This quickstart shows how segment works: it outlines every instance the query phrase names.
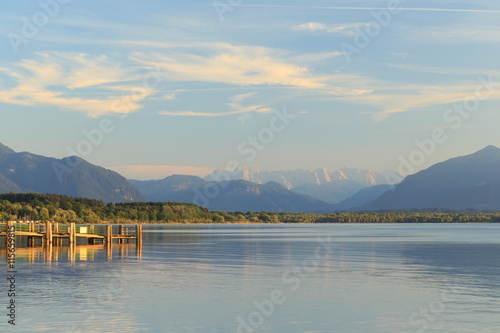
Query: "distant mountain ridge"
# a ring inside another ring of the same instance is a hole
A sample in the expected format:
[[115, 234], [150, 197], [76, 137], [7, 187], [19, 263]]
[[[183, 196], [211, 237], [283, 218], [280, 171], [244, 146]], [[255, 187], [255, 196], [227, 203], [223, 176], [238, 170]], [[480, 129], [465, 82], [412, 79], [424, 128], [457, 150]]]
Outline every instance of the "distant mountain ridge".
[[276, 182], [288, 189], [297, 193], [310, 195], [320, 200], [330, 203], [337, 203], [353, 195], [363, 188], [383, 184], [388, 184], [389, 180], [384, 174], [367, 170], [352, 168], [344, 168], [337, 170], [325, 168], [313, 170], [273, 171], [266, 171], [244, 167], [240, 167], [231, 172], [222, 169], [218, 169], [203, 178], [208, 181], [233, 180], [244, 180], [259, 184], [265, 184], [269, 182]]
[[335, 211], [354, 211], [359, 210], [360, 207], [371, 201], [376, 199], [386, 192], [394, 188], [394, 185], [375, 185], [377, 186], [367, 187], [362, 189], [351, 197], [346, 199], [339, 203], [334, 205]]
[[366, 186], [371, 186], [381, 184], [386, 184], [387, 180], [383, 173], [374, 172], [369, 170], [365, 170], [353, 168], [344, 168], [337, 170], [322, 168], [311, 171], [298, 169], [297, 170], [271, 171], [261, 170], [244, 167], [240, 167], [231, 172], [221, 169], [217, 169], [203, 179], [210, 181], [229, 180], [245, 180], [259, 184], [264, 184], [271, 181], [279, 183], [288, 189], [291, 189], [306, 184], [313, 183], [318, 185], [322, 185], [341, 180], [350, 180]]
[[385, 192], [382, 196], [362, 206], [361, 210], [404, 209], [422, 209], [435, 208], [461, 210], [467, 209], [486, 210], [500, 210], [500, 149], [494, 146], [489, 146], [477, 152], [466, 156], [453, 158], [430, 167], [413, 175], [407, 177], [392, 191]]
[[333, 210], [332, 205], [309, 196], [292, 192], [276, 182], [269, 182], [265, 184], [258, 184], [243, 180], [234, 180], [219, 182], [207, 181], [199, 177], [193, 176], [173, 175], [161, 180], [146, 181], [130, 180], [133, 185], [138, 189], [151, 201], [178, 201], [198, 204], [212, 210], [239, 211], [298, 212], [329, 212]]
[[26, 192], [49, 193], [102, 200], [106, 202], [121, 202], [142, 201], [146, 198], [123, 177], [117, 173], [91, 164], [84, 160], [77, 157], [71, 157], [63, 159], [50, 158], [25, 152], [17, 153], [5, 145], [0, 144], [0, 193], [19, 193]]

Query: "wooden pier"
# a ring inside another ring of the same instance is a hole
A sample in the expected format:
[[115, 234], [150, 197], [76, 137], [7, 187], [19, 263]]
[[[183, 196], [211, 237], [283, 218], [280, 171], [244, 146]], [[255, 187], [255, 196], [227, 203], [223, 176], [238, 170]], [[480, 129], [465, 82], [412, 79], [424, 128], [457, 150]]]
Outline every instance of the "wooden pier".
[[35, 246], [35, 242], [39, 240], [48, 244], [62, 244], [63, 240], [67, 239], [70, 245], [76, 245], [78, 240], [83, 240], [84, 243], [91, 244], [103, 243], [112, 244], [115, 238], [119, 244], [128, 243], [133, 240], [138, 244], [142, 244], [142, 225], [124, 225], [84, 224], [48, 222], [21, 222], [9, 221], [6, 223], [0, 223], [0, 236], [5, 236], [5, 242], [7, 242], [7, 230], [14, 230], [15, 236], [23, 236], [27, 237], [27, 246]]

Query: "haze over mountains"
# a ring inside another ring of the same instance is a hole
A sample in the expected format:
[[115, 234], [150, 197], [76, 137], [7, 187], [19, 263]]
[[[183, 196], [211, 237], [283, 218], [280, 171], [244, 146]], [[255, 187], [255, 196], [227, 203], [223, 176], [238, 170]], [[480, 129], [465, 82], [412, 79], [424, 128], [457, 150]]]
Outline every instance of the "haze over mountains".
[[305, 184], [309, 184], [324, 185], [333, 182], [345, 180], [350, 180], [361, 184], [365, 186], [371, 186], [379, 184], [385, 184], [387, 180], [384, 174], [370, 171], [353, 168], [344, 168], [336, 170], [326, 168], [318, 169], [312, 171], [308, 170], [278, 171], [268, 171], [248, 168], [246, 167], [240, 167], [231, 172], [222, 169], [218, 169], [206, 176], [205, 179], [213, 181], [226, 180], [237, 180], [241, 179], [260, 184], [264, 184], [271, 181], [278, 183], [289, 189], [295, 188]]
[[193, 203], [204, 206], [211, 210], [240, 211], [307, 212], [329, 212], [333, 210], [333, 205], [327, 203], [309, 196], [296, 193], [287, 189], [280, 184], [271, 181], [266, 184], [258, 184], [243, 180], [234, 180], [219, 182], [207, 181], [199, 177], [193, 176], [173, 175], [161, 180], [143, 181], [130, 180], [132, 184], [138, 189], [151, 201], [180, 201]]
[[199, 204], [213, 210], [241, 211], [306, 212], [330, 212], [344, 210], [370, 211], [411, 209], [500, 210], [500, 148], [489, 146], [473, 154], [455, 158], [434, 165], [427, 169], [405, 178], [403, 182], [393, 187], [383, 174], [369, 171], [350, 168], [335, 170], [328, 169], [285, 171], [265, 171], [240, 168], [231, 173], [218, 169], [203, 179], [195, 176], [175, 175], [159, 180], [142, 181], [128, 180], [115, 172], [91, 164], [77, 157], [58, 159], [23, 152], [18, 153], [0, 143], [0, 193], [21, 192], [51, 193], [98, 199], [108, 202], [148, 201], [173, 201]]
[[[265, 211], [316, 212], [330, 212], [337, 209], [334, 204], [339, 203], [355, 194], [360, 190], [378, 183], [386, 184], [386, 177], [382, 174], [365, 170], [346, 168], [339, 170], [326, 169], [285, 171], [264, 171], [241, 167], [231, 172], [220, 169], [214, 171], [203, 179], [193, 176], [174, 175], [161, 180], [141, 181], [129, 180], [138, 189], [151, 201], [179, 201], [190, 202], [204, 206], [211, 210], [246, 211], [250, 210]], [[365, 201], [359, 199], [352, 202], [359, 206], [376, 197], [372, 195], [367, 197]], [[347, 203], [342, 205], [343, 209], [354, 208]]]
[[338, 203], [350, 197], [363, 188], [378, 185], [387, 184], [391, 181], [382, 173], [375, 172], [353, 168], [343, 168], [338, 170], [334, 170], [325, 168], [313, 170], [275, 171], [266, 171], [240, 167], [231, 172], [219, 168], [204, 178], [208, 181], [233, 180], [244, 180], [259, 184], [265, 184], [269, 182], [275, 182], [296, 193], [309, 195], [317, 199], [333, 204]]

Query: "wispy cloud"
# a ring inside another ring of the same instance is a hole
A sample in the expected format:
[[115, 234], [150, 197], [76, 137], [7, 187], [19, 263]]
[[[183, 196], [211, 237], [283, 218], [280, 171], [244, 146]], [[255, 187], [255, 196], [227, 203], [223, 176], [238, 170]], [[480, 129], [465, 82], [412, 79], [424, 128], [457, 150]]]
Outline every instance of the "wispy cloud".
[[[148, 96], [164, 93], [156, 99], [171, 100], [177, 99], [177, 91], [159, 91], [145, 90], [142, 86], [143, 73], [149, 68], [156, 68], [168, 74], [168, 82], [205, 82], [219, 85], [225, 89], [246, 87], [259, 88], [291, 88], [315, 94], [336, 95], [357, 95], [369, 92], [366, 88], [367, 79], [356, 75], [334, 74], [317, 72], [309, 69], [314, 63], [342, 55], [340, 52], [308, 53], [297, 55], [287, 51], [258, 46], [241, 46], [217, 42], [193, 42], [178, 44], [162, 52], [140, 53], [132, 53], [121, 61], [102, 55], [66, 52], [46, 52], [38, 53], [31, 59], [26, 59], [0, 69], [0, 73], [8, 77], [10, 82], [0, 93], [0, 102], [34, 107], [43, 106], [55, 106], [65, 110], [84, 112], [93, 117], [116, 113], [127, 113], [136, 112], [142, 108], [141, 102]], [[271, 113], [270, 107], [262, 104], [242, 105], [241, 101], [254, 95], [243, 95], [227, 104], [232, 110], [219, 113], [205, 113], [193, 110], [173, 112], [163, 110], [162, 115], [204, 116], [209, 117], [247, 113]], [[127, 108], [114, 108], [124, 94], [140, 96], [127, 101]]]
[[[373, 114], [375, 121], [381, 121], [394, 114], [403, 112], [428, 110], [430, 108], [434, 108], [462, 101], [475, 96], [477, 85], [465, 84], [461, 85], [443, 85], [439, 86], [431, 85], [427, 86], [423, 85], [408, 85], [383, 89], [384, 88], [375, 89], [373, 93], [352, 97], [340, 97], [353, 102], [372, 106], [380, 110]], [[500, 99], [500, 83], [492, 82], [494, 90], [489, 98], [491, 100], [496, 100]], [[368, 114], [365, 111], [361, 114]]]
[[476, 68], [452, 67], [454, 68], [446, 67], [428, 66], [415, 63], [394, 64], [388, 63], [383, 65], [385, 66], [414, 72], [422, 73], [439, 74], [467, 76], [472, 76], [477, 77], [481, 75], [489, 76], [492, 72], [491, 70]]
[[131, 70], [104, 56], [93, 56], [81, 53], [44, 52], [38, 53], [36, 59], [26, 59], [7, 68], [0, 68], [0, 71], [16, 83], [11, 87], [7, 87], [0, 91], [0, 102], [28, 106], [55, 106], [65, 110], [71, 110], [84, 112], [93, 117], [113, 113], [124, 113], [124, 108], [118, 109], [114, 107], [124, 94], [140, 93], [133, 101], [129, 101], [125, 112], [133, 112], [141, 108], [140, 101], [153, 92], [144, 90], [140, 84], [133, 85], [129, 82], [138, 80], [139, 76]]
[[232, 115], [239, 114], [243, 113], [238, 111], [222, 112], [219, 113], [207, 112], [183, 111], [163, 111], [159, 112], [160, 115], [177, 116], [184, 116], [205, 117], [218, 117]]
[[[214, 112], [208, 112], [186, 111], [162, 111], [158, 113], [162, 115], [173, 116], [207, 117], [218, 117], [234, 115], [238, 115], [247, 114], [252, 112], [259, 113], [269, 113], [273, 112], [272, 108], [265, 105], [250, 105], [246, 106], [242, 105], [242, 101], [255, 96], [257, 94], [253, 92], [254, 93], [249, 93], [236, 95], [231, 98], [231, 102], [225, 104], [230, 107], [231, 107], [232, 111]], [[241, 118], [239, 120], [243, 120], [249, 117]]]
[[168, 93], [164, 95], [163, 98], [165, 100], [175, 100], [177, 99], [177, 95], [174, 93]]
[[351, 36], [355, 36], [359, 30], [366, 27], [370, 25], [370, 23], [355, 23], [332, 25], [327, 25], [322, 23], [314, 22], [311, 22], [299, 25], [293, 27], [294, 30], [301, 31], [311, 31], [313, 32], [318, 31], [322, 31], [333, 34], [341, 34]]
[[[233, 7], [247, 7], [282, 8], [307, 9], [334, 10], [357, 11], [386, 10], [387, 10], [387, 7], [360, 7], [338, 6], [324, 6], [290, 5], [281, 5], [269, 4], [263, 5], [241, 4], [234, 4]], [[500, 10], [488, 9], [469, 9], [447, 8], [429, 8], [407, 7], [400, 7], [399, 10], [406, 11], [438, 12], [452, 12], [475, 13], [500, 13]]]
[[331, 52], [309, 53], [298, 55], [296, 55], [289, 57], [289, 60], [294, 62], [296, 63], [305, 64], [309, 64], [316, 63], [322, 61], [328, 60], [332, 58], [343, 56], [344, 54], [343, 52], [335, 51]]
[[189, 52], [154, 53], [150, 54], [136, 53], [132, 55], [132, 59], [141, 64], [150, 66], [156, 65], [171, 75], [173, 80], [180, 81], [191, 81], [220, 83], [243, 86], [260, 85], [273, 86], [271, 85], [292, 86], [307, 89], [317, 89], [326, 87], [326, 82], [331, 78], [326, 75], [315, 74], [309, 71], [307, 67], [302, 67], [287, 60], [282, 52], [259, 46], [237, 46], [220, 43], [215, 43], [204, 48]]
[[252, 93], [248, 93], [236, 95], [230, 99], [236, 103], [238, 103], [244, 100], [252, 97], [256, 95], [258, 93], [254, 92], [250, 92]]
[[500, 34], [498, 25], [481, 26], [462, 24], [460, 25], [455, 25], [443, 27], [430, 27], [415, 29], [416, 28], [407, 30], [407, 36], [413, 40], [435, 43], [435, 42], [442, 43], [485, 43], [500, 42]]

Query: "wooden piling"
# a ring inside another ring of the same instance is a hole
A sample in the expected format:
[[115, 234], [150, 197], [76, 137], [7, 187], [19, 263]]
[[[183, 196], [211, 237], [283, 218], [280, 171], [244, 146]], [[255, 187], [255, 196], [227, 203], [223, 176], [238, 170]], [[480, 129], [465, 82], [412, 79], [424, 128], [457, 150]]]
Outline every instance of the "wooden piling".
[[136, 243], [138, 243], [142, 242], [142, 225], [138, 225], [140, 224], [136, 225]]
[[109, 244], [113, 243], [112, 242], [112, 227], [111, 225], [107, 225], [106, 232], [106, 242]]
[[[123, 236], [124, 234], [124, 225], [120, 225], [120, 236]], [[123, 238], [119, 238], [118, 242], [121, 244], [123, 244]]]
[[52, 226], [51, 222], [48, 222], [47, 220], [46, 225], [46, 234], [45, 232], [46, 240], [47, 244], [52, 244]]

